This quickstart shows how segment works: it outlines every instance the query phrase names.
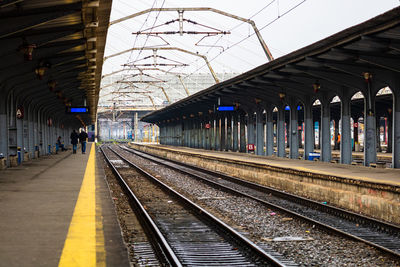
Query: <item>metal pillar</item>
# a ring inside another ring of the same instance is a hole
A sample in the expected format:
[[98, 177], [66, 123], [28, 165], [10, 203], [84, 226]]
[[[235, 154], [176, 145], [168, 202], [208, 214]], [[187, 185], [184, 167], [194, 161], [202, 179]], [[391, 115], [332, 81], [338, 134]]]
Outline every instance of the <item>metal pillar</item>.
[[246, 113], [242, 112], [240, 114], [240, 143], [239, 152], [241, 152], [245, 153], [246, 151], [246, 146], [245, 129], [245, 114]]
[[321, 113], [321, 136], [320, 140], [321, 140], [320, 146], [321, 150], [321, 160], [325, 162], [330, 162], [331, 160], [331, 141], [330, 136], [331, 138], [330, 125], [330, 105], [329, 101], [323, 101], [325, 102], [321, 103], [322, 108]]
[[352, 160], [352, 155], [351, 132], [351, 125], [350, 121], [351, 115], [351, 98], [349, 97], [344, 97], [341, 101], [341, 130], [340, 153], [340, 162], [343, 164], [351, 164]]
[[21, 118], [16, 120], [17, 138], [17, 147], [19, 147], [21, 151], [21, 159], [23, 162], [24, 158], [24, 155], [23, 150], [24, 146], [23, 129], [23, 119]]
[[216, 117], [215, 135], [215, 150], [217, 150], [217, 151], [221, 149], [221, 136], [220, 129], [221, 131], [220, 123], [220, 119], [218, 115]]
[[247, 144], [251, 144], [255, 145], [255, 136], [254, 121], [254, 111], [250, 110], [251, 111], [248, 111], [247, 129]]
[[226, 150], [228, 151], [232, 151], [232, 114], [228, 113], [230, 114], [227, 114], [227, 131], [226, 146]]
[[[8, 157], [8, 141], [7, 128], [8, 130], [7, 123], [7, 115], [4, 113], [5, 114], [0, 114], [0, 153], [2, 153], [4, 157]], [[1, 110], [0, 112], [1, 113]]]
[[265, 143], [266, 149], [265, 154], [266, 156], [270, 156], [273, 155], [274, 142], [273, 123], [273, 111], [271, 107], [267, 107], [266, 110], [266, 138]]
[[264, 155], [264, 129], [263, 120], [264, 116], [263, 111], [262, 109], [258, 109], [256, 112], [256, 154], [259, 155]]
[[364, 108], [364, 165], [369, 167], [370, 163], [375, 163], [377, 159], [376, 148], [376, 126], [375, 111], [374, 102], [375, 100], [373, 96], [366, 94], [365, 97], [366, 104]]
[[304, 130], [305, 141], [304, 148], [304, 159], [308, 160], [309, 154], [313, 152], [314, 150], [314, 128], [312, 112], [312, 104], [310, 99], [306, 99], [306, 101], [304, 107], [304, 119], [305, 123]]
[[393, 113], [393, 121], [392, 146], [392, 167], [395, 168], [400, 168], [400, 87], [397, 87], [395, 92], [393, 89], [393, 100], [394, 104]]
[[216, 124], [215, 119], [215, 115], [213, 115], [212, 117], [211, 115], [210, 124], [211, 128], [209, 129], [210, 131], [210, 141], [209, 139], [210, 145], [210, 150], [216, 150], [215, 137], [215, 126]]
[[236, 152], [237, 150], [238, 152], [238, 140], [239, 142], [238, 133], [238, 113], [234, 113], [232, 116], [233, 127], [232, 128], [232, 139], [233, 144], [232, 147], [232, 151]]
[[289, 137], [290, 149], [289, 157], [292, 159], [296, 159], [300, 156], [299, 155], [298, 126], [298, 116], [297, 105], [293, 103], [290, 107], [290, 125], [289, 127], [290, 131], [288, 133]]
[[284, 105], [281, 105], [278, 109], [277, 129], [277, 156], [280, 157], [285, 157], [286, 152], [285, 149], [285, 129], [284, 125], [285, 121], [285, 110]]
[[221, 134], [221, 138], [220, 149], [221, 151], [225, 151], [226, 149], [226, 118], [223, 114], [221, 117], [221, 129], [220, 127]]
[[[387, 153], [392, 153], [393, 137], [393, 129], [392, 125], [393, 123], [393, 114], [392, 116], [393, 111], [392, 107], [390, 107], [388, 112], [387, 119]], [[393, 94], [393, 101], [395, 100], [395, 96]]]
[[[27, 120], [28, 126], [28, 146], [27, 151], [29, 151], [29, 156], [32, 158], [34, 158], [35, 145], [34, 136], [34, 130], [35, 132], [34, 125], [34, 113], [30, 108], [28, 116], [28, 122]], [[63, 139], [63, 140], [66, 145], [65, 139]]]

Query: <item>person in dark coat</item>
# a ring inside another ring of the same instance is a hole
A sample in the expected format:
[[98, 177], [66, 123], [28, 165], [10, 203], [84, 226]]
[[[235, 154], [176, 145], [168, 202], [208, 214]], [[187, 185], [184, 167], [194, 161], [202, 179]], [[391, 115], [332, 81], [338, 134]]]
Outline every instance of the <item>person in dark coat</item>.
[[65, 149], [64, 145], [61, 140], [61, 136], [59, 136], [57, 140], [57, 144], [59, 149], [61, 149], [61, 151], [65, 151], [68, 149]]
[[76, 153], [78, 141], [79, 136], [78, 135], [76, 131], [74, 129], [70, 136], [72, 147], [73, 145], [73, 154], [77, 154]]
[[88, 134], [82, 129], [79, 135], [79, 141], [81, 144], [82, 155], [83, 154], [85, 154], [86, 148], [86, 141], [88, 137]]

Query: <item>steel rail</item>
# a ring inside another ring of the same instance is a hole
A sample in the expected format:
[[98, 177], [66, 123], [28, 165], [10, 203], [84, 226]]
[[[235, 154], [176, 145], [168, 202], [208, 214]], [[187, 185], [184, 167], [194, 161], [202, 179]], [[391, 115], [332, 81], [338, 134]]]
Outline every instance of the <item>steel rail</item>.
[[[129, 186], [122, 177], [110, 160], [103, 149], [103, 147], [99, 147], [107, 163], [111, 168], [122, 188], [127, 195], [130, 200], [130, 204], [133, 210], [139, 215], [138, 217], [148, 231], [151, 236], [152, 240], [156, 240], [157, 244], [155, 248], [159, 256], [163, 255], [167, 260], [171, 266], [181, 267], [182, 265], [175, 254], [163, 235], [149, 215], [139, 200], [132, 191]], [[157, 249], [160, 247], [161, 251]]]
[[194, 173], [168, 164], [168, 162], [209, 175], [218, 177], [251, 189], [275, 195], [277, 197], [281, 198], [315, 209], [319, 211], [323, 211], [331, 215], [357, 223], [363, 223], [375, 226], [374, 228], [388, 233], [391, 233], [398, 236], [400, 233], [400, 227], [396, 226], [396, 225], [384, 222], [339, 208], [321, 203], [272, 188], [264, 186], [238, 178], [215, 172], [172, 160], [163, 158], [140, 151], [137, 151], [131, 148], [121, 147], [123, 149], [154, 162], [161, 164], [179, 171], [180, 172], [204, 181], [209, 184], [216, 186], [224, 190], [238, 195], [247, 197], [259, 202], [270, 207], [281, 211], [321, 227], [331, 232], [339, 234], [367, 244], [397, 257], [400, 257], [400, 252], [392, 250], [386, 247], [363, 238], [351, 233], [313, 219], [284, 207], [271, 203], [259, 198], [213, 181], [200, 175]]
[[275, 257], [269, 254], [250, 240], [242, 235], [231, 227], [195, 203], [186, 197], [176, 191], [152, 175], [144, 169], [140, 167], [134, 163], [125, 158], [117, 152], [111, 148], [108, 148], [117, 155], [124, 161], [134, 168], [140, 173], [145, 176], [149, 178], [164, 189], [181, 201], [187, 206], [194, 210], [198, 215], [202, 216], [215, 225], [224, 232], [227, 233], [245, 248], [249, 250], [256, 255], [261, 259], [270, 263], [274, 266], [284, 266], [286, 265]]

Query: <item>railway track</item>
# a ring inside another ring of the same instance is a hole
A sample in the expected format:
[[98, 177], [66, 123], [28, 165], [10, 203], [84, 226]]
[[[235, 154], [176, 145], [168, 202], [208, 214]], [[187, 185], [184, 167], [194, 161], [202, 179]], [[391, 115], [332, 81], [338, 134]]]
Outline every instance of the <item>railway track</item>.
[[[229, 226], [202, 208], [163, 183], [153, 176], [110, 148], [101, 148], [104, 157], [118, 178], [121, 185], [131, 201], [133, 209], [138, 212], [144, 226], [152, 236], [148, 239], [155, 241], [153, 246], [156, 251], [162, 265], [179, 266], [298, 266], [294, 263], [285, 259], [280, 255], [263, 250]], [[115, 156], [127, 163], [131, 168], [116, 163]], [[111, 161], [110, 157], [115, 157]]]
[[307, 221], [311, 224], [319, 226], [327, 230], [368, 244], [394, 256], [400, 258], [400, 227], [371, 218], [322, 203], [311, 200], [271, 188], [263, 186], [237, 178], [192, 166], [182, 163], [161, 158], [125, 147], [121, 148], [158, 164], [161, 164], [201, 180], [207, 183], [232, 193], [250, 198], [270, 207], [276, 209]]

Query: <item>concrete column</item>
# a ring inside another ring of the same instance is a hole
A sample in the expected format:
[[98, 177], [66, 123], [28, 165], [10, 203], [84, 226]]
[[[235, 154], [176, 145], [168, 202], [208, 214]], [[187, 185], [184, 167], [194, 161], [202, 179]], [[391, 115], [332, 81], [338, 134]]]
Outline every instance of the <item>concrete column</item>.
[[400, 87], [397, 87], [393, 95], [394, 104], [393, 113], [393, 119], [392, 148], [392, 164], [393, 168], [400, 168]]
[[330, 162], [331, 160], [331, 144], [330, 135], [331, 137], [330, 128], [330, 105], [329, 101], [325, 101], [322, 103], [321, 118], [321, 146], [320, 144], [321, 150], [321, 160], [325, 162]]
[[375, 99], [374, 97], [367, 94], [365, 94], [365, 102], [366, 104], [364, 108], [364, 165], [369, 167], [370, 163], [375, 163], [377, 159], [376, 146], [376, 126], [375, 111], [375, 107], [374, 103]]
[[274, 142], [273, 123], [273, 112], [271, 107], [267, 107], [266, 110], [266, 137], [265, 144], [266, 148], [265, 155], [268, 156], [274, 155], [273, 154]]
[[256, 112], [256, 154], [259, 155], [264, 155], [264, 124], [263, 126], [264, 116], [263, 111], [262, 109], [258, 109]]
[[227, 123], [227, 127], [226, 150], [228, 151], [232, 151], [232, 114], [230, 113], [226, 115]]
[[312, 104], [310, 99], [306, 99], [306, 101], [304, 107], [304, 124], [305, 122], [304, 129], [305, 142], [304, 147], [304, 159], [308, 160], [309, 153], [313, 152], [314, 150], [314, 126], [312, 112]]
[[225, 151], [226, 149], [226, 117], [227, 116], [223, 115], [221, 117], [221, 130], [220, 128], [221, 136], [221, 142], [220, 149], [221, 151]]
[[251, 144], [255, 145], [255, 139], [254, 118], [254, 111], [250, 110], [251, 111], [248, 111], [247, 129], [247, 144]]
[[293, 104], [296, 102], [292, 101], [292, 103], [290, 107], [290, 124], [289, 129], [290, 129], [288, 133], [290, 146], [290, 153], [289, 155], [291, 159], [297, 159], [299, 155], [299, 143], [298, 138], [299, 140], [298, 133], [298, 117], [297, 104]]
[[232, 151], [236, 152], [237, 150], [238, 152], [238, 140], [239, 142], [238, 133], [238, 113], [234, 113], [232, 116], [233, 124], [232, 132], [233, 144]]
[[285, 149], [285, 124], [284, 126], [285, 120], [285, 109], [284, 105], [281, 105], [278, 109], [277, 129], [277, 156], [280, 157], [285, 157], [286, 152]]
[[246, 145], [245, 128], [245, 114], [246, 113], [242, 112], [240, 114], [240, 143], [239, 152], [241, 152], [245, 153], [246, 151]]
[[343, 164], [351, 164], [352, 160], [352, 155], [351, 132], [351, 98], [349, 97], [343, 97], [343, 99], [341, 99], [341, 130], [340, 153], [340, 162]]

